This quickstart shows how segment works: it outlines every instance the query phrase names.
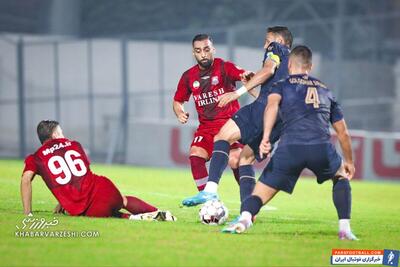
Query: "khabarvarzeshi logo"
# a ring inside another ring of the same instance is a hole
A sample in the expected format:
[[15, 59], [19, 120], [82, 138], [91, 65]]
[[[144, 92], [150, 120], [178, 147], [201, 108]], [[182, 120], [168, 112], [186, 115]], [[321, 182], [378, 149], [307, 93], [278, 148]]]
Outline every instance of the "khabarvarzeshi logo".
[[100, 233], [94, 230], [84, 231], [60, 230], [59, 227], [59, 220], [57, 217], [53, 217], [53, 219], [47, 219], [43, 217], [28, 216], [22, 219], [21, 223], [16, 225], [15, 237], [20, 238], [83, 238], [92, 238], [99, 237]]

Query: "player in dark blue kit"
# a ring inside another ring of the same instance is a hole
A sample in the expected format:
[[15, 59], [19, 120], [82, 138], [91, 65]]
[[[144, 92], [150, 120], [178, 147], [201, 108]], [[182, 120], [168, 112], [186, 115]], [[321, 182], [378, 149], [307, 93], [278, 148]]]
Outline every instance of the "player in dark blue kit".
[[[278, 114], [278, 110], [283, 123], [283, 128], [279, 145], [257, 183], [251, 196], [242, 203], [241, 210], [241, 215], [238, 221], [225, 228], [222, 232], [240, 233], [252, 226], [252, 218], [259, 212], [261, 207], [272, 199], [279, 190], [281, 190], [291, 194], [303, 168], [308, 168], [316, 174], [318, 184], [328, 180], [333, 180], [333, 199], [339, 218], [339, 239], [354, 240], [358, 239], [352, 234], [350, 227], [351, 199], [351, 189], [349, 181], [353, 177], [355, 170], [352, 155], [351, 141], [341, 109], [329, 89], [320, 81], [308, 75], [312, 65], [312, 52], [307, 46], [298, 46], [290, 53], [288, 66], [290, 76], [286, 79], [275, 84], [270, 90], [264, 116], [264, 132], [262, 141], [259, 148], [261, 154], [265, 155], [270, 153], [272, 148], [271, 141], [271, 132]], [[330, 134], [329, 127], [331, 123], [337, 134], [339, 142], [343, 152], [343, 161], [330, 141]]]
[[[222, 96], [219, 101], [219, 106], [224, 106], [237, 99], [243, 94], [261, 85], [261, 90], [257, 99], [252, 103], [242, 108], [229, 119], [214, 138], [214, 146], [209, 169], [209, 176], [208, 181], [203, 191], [192, 197], [187, 198], [183, 200], [182, 204], [186, 206], [193, 206], [204, 203], [208, 200], [218, 198], [217, 192], [218, 184], [222, 174], [228, 163], [229, 148], [232, 143], [239, 141], [245, 145], [241, 153], [239, 163], [240, 189], [240, 193], [242, 201], [250, 195], [255, 185], [255, 174], [252, 166], [256, 158], [261, 161], [257, 156], [260, 142], [262, 138], [263, 124], [263, 115], [267, 101], [270, 87], [276, 82], [287, 77], [288, 73], [287, 67], [289, 54], [293, 39], [291, 32], [286, 27], [276, 26], [267, 29], [267, 32], [264, 46], [265, 52], [263, 63], [263, 68], [257, 72], [254, 76], [239, 89], [233, 92], [227, 93]], [[273, 143], [279, 139], [281, 125], [278, 121], [272, 135], [271, 142]]]

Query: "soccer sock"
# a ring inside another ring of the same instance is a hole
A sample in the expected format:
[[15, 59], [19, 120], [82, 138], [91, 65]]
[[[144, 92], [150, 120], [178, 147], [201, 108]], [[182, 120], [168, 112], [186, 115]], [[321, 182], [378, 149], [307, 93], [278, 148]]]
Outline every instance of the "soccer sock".
[[127, 205], [123, 208], [127, 210], [132, 214], [138, 214], [142, 213], [153, 212], [158, 210], [157, 208], [149, 204], [138, 198], [131, 196], [126, 196], [127, 200]]
[[257, 215], [263, 205], [261, 198], [255, 195], [251, 195], [250, 197], [246, 198], [242, 204], [241, 205], [241, 214], [243, 214], [245, 212], [249, 212], [251, 215], [250, 219], [256, 215]]
[[218, 185], [223, 172], [225, 169], [228, 163], [230, 146], [229, 142], [223, 140], [219, 140], [214, 143], [214, 147], [209, 170], [209, 178], [206, 186], [204, 191], [209, 192], [216, 193], [216, 189], [215, 185]]
[[350, 219], [339, 219], [339, 232], [344, 232], [349, 233], [351, 232], [350, 223]]
[[244, 166], [239, 166], [240, 182], [240, 197], [242, 204], [246, 198], [250, 196], [253, 191], [256, 182], [255, 179], [255, 173], [253, 167], [253, 165], [242, 165]]
[[192, 174], [197, 187], [198, 191], [202, 191], [204, 188], [208, 180], [208, 174], [206, 166], [206, 160], [203, 158], [196, 156], [190, 156], [190, 161]]
[[350, 219], [351, 209], [351, 189], [350, 184], [348, 179], [339, 179], [341, 180], [334, 181], [333, 190], [333, 200], [335, 207], [336, 207], [339, 220], [346, 219]]
[[253, 217], [250, 212], [246, 211], [245, 211], [241, 213], [239, 221], [243, 223], [244, 223], [246, 229], [250, 227], [252, 224], [252, 219]]
[[128, 218], [132, 215], [129, 213], [125, 213], [118, 211], [114, 212], [113, 211], [112, 217], [120, 218], [125, 219], [130, 219]]
[[120, 213], [120, 216], [118, 217], [125, 219], [130, 219], [128, 218], [132, 215], [130, 214], [124, 213]]
[[240, 172], [239, 174], [240, 169], [238, 168], [232, 168], [233, 173], [236, 181], [238, 184], [239, 186], [240, 184]]

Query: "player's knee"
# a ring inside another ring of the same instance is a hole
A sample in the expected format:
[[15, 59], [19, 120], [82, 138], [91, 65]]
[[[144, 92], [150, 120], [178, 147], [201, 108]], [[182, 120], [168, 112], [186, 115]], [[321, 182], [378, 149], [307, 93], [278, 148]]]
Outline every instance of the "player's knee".
[[236, 141], [240, 139], [240, 131], [239, 129], [232, 120], [229, 120], [220, 130], [214, 137], [214, 142], [222, 140], [229, 142], [231, 144]]
[[214, 142], [221, 141], [221, 140], [228, 141], [225, 133], [224, 133], [220, 131], [219, 133], [214, 136]]
[[240, 156], [239, 162], [239, 166], [250, 165], [254, 164], [255, 160], [255, 156], [252, 150], [250, 149], [246, 149], [246, 146], [245, 148], [242, 152]]
[[193, 146], [190, 148], [190, 153], [189, 151], [190, 157], [194, 156], [202, 158], [206, 160], [210, 159], [209, 158], [208, 152], [204, 149], [199, 147]]
[[233, 169], [237, 169], [239, 166], [239, 154], [237, 153], [232, 153], [234, 154], [231, 153], [229, 157], [229, 161], [228, 162], [229, 166]]
[[255, 157], [253, 156], [251, 157], [240, 157], [239, 162], [239, 166], [250, 165], [254, 164], [255, 161]]
[[126, 206], [128, 202], [127, 198], [124, 196], [122, 196], [123, 203], [123, 207], [127, 207]]

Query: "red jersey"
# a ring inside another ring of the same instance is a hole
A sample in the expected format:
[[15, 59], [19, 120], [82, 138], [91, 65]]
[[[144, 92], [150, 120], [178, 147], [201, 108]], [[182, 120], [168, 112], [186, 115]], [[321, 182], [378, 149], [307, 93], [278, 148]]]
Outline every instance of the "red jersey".
[[64, 209], [71, 215], [78, 215], [84, 212], [91, 203], [94, 193], [96, 180], [97, 176], [90, 171], [90, 163], [80, 143], [63, 138], [57, 139], [49, 140], [42, 145], [35, 153], [28, 156], [25, 160], [25, 166], [24, 171], [31, 171], [41, 176], [48, 187]]
[[215, 58], [212, 66], [206, 70], [201, 70], [198, 65], [192, 67], [183, 74], [178, 84], [174, 99], [175, 101], [182, 102], [188, 101], [191, 95], [193, 96], [200, 123], [200, 127], [203, 125], [214, 127], [221, 127], [240, 107], [238, 101], [234, 101], [222, 108], [218, 107], [218, 101], [220, 96], [227, 92], [231, 92], [236, 90], [235, 86], [235, 82], [240, 80], [240, 76], [244, 71], [229, 61], [225, 61], [219, 58]]

